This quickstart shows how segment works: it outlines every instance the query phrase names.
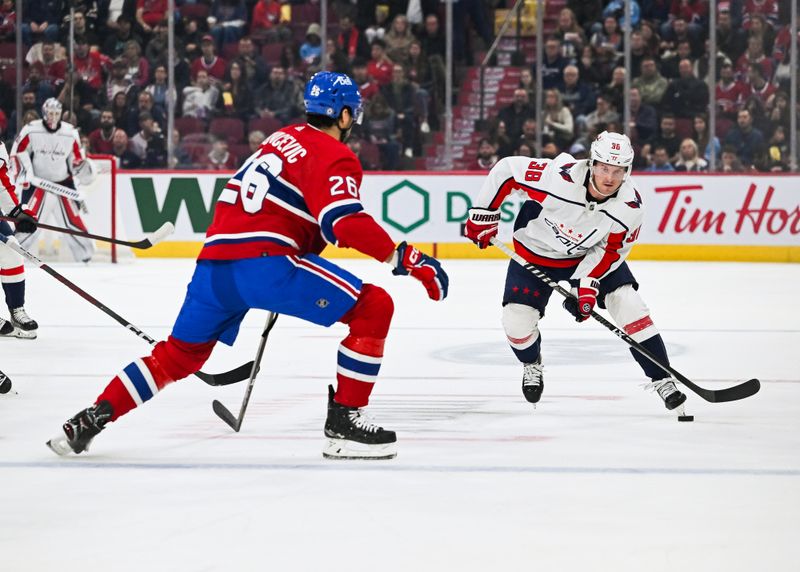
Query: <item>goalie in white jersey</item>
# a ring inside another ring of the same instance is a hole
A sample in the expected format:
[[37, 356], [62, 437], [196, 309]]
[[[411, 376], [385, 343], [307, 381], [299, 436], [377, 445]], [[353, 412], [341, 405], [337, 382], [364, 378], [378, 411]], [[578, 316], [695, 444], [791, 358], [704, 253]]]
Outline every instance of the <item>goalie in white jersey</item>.
[[[0, 241], [0, 280], [11, 320], [0, 319], [0, 337], [14, 337], [32, 339], [37, 337], [38, 324], [28, 316], [24, 308], [25, 298], [25, 271], [22, 256]], [[9, 175], [9, 157], [4, 144], [0, 141], [0, 212], [5, 215], [14, 219], [15, 230], [5, 221], [0, 221], [0, 233], [12, 240], [16, 240], [13, 235], [17, 232], [31, 233], [37, 231], [36, 219], [26, 205], [19, 202]]]
[[[498, 230], [501, 203], [513, 192], [528, 195], [515, 221], [513, 239], [515, 252], [557, 281], [569, 280], [575, 297], [564, 300], [564, 307], [581, 322], [589, 318], [596, 304], [607, 309], [618, 326], [665, 364], [669, 363], [664, 343], [650, 316], [649, 310], [638, 293], [638, 285], [625, 260], [638, 236], [642, 222], [644, 204], [630, 177], [634, 153], [628, 136], [603, 131], [592, 144], [590, 160], [577, 160], [565, 152], [553, 159], [532, 159], [528, 157], [509, 157], [498, 162], [489, 173], [474, 207], [470, 209], [464, 234], [484, 249]], [[513, 260], [509, 263], [504, 294], [502, 321], [510, 347], [523, 365], [522, 391], [530, 403], [539, 402], [544, 386], [540, 333], [537, 326], [553, 290]], [[649, 388], [658, 391], [668, 409], [678, 408], [687, 399], [666, 372], [632, 349], [633, 356], [651, 380]]]
[[[29, 179], [33, 176], [72, 189], [76, 188], [74, 178], [82, 185], [88, 185], [94, 180], [92, 164], [83, 154], [77, 129], [69, 123], [61, 121], [62, 111], [61, 103], [55, 97], [45, 101], [42, 109], [43, 119], [33, 121], [23, 127], [14, 142], [11, 152], [17, 171], [17, 184], [23, 187], [22, 202], [27, 204], [34, 216], [41, 221], [49, 217], [55, 218], [55, 225], [83, 232], [88, 231], [81, 215], [81, 203], [76, 200], [47, 191], [30, 183]], [[90, 239], [67, 234], [65, 239], [76, 261], [89, 262], [94, 252], [94, 242]], [[35, 245], [38, 232], [19, 237], [21, 244], [27, 248]]]

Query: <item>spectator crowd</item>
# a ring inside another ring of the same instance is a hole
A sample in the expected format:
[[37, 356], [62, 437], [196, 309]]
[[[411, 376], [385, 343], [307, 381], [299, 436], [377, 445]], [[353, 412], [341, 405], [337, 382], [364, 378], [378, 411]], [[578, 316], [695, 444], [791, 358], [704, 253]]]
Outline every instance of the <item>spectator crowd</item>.
[[[713, 153], [718, 172], [781, 171], [789, 170], [790, 98], [790, 2], [774, 0], [662, 0], [632, 0], [630, 130], [636, 153], [635, 169], [650, 171], [707, 171]], [[545, 41], [541, 72], [543, 96], [541, 156], [554, 156], [563, 151], [584, 159], [593, 138], [604, 130], [623, 132], [625, 70], [624, 63], [624, 1], [568, 0], [558, 14], [555, 26]], [[485, 137], [479, 141], [472, 170], [489, 170], [498, 159], [511, 154], [535, 154], [537, 128], [533, 103], [535, 69], [523, 69], [511, 103], [499, 110]], [[716, 8], [716, 77], [709, 78], [709, 5]], [[709, 89], [715, 89], [716, 106], [709, 110]], [[710, 133], [709, 113], [715, 113], [716, 133]]]
[[[303, 121], [302, 91], [306, 80], [319, 69], [346, 72], [355, 79], [365, 99], [365, 118], [349, 143], [367, 169], [394, 170], [418, 166], [413, 160], [431, 153], [433, 134], [443, 127], [446, 41], [442, 29], [443, 4], [436, 0], [333, 0], [328, 3], [329, 26], [323, 46], [319, 1], [237, 0], [175, 0], [174, 66], [168, 60], [167, 0], [26, 0], [18, 21], [13, 0], [0, 1], [0, 133], [8, 143], [18, 133], [13, 50], [18, 24], [24, 45], [24, 73], [20, 80], [22, 125], [40, 117], [41, 105], [50, 96], [63, 102], [65, 119], [78, 126], [88, 152], [116, 155], [122, 168], [171, 168], [232, 169], [253, 152], [265, 135], [285, 125]], [[790, 2], [775, 0], [632, 0], [630, 130], [637, 153], [635, 169], [654, 171], [706, 171], [713, 153], [720, 171], [783, 171], [789, 167]], [[471, 169], [487, 170], [501, 157], [513, 154], [554, 156], [563, 150], [584, 158], [592, 140], [602, 130], [623, 132], [625, 81], [622, 0], [560, 0], [549, 22], [542, 57], [542, 86], [535, 86], [536, 68], [529, 63], [519, 69], [519, 83], [509, 104], [499, 109], [473, 149]], [[492, 9], [512, 7], [513, 1], [461, 0], [454, 5], [455, 79], [463, 80], [463, 66], [476, 64], [475, 42], [486, 49], [492, 41]], [[709, 78], [709, 6], [717, 10], [716, 78]], [[533, 102], [538, 88], [544, 93], [541, 125], [537, 125]], [[175, 157], [168, 161], [166, 137], [173, 137]], [[176, 128], [168, 134], [167, 117], [172, 105]], [[709, 110], [709, 89], [715, 89], [716, 108]], [[710, 133], [709, 111], [715, 113], [716, 133]], [[543, 139], [542, 150], [535, 149], [538, 129]], [[169, 73], [173, 72], [175, 89], [170, 89]]]

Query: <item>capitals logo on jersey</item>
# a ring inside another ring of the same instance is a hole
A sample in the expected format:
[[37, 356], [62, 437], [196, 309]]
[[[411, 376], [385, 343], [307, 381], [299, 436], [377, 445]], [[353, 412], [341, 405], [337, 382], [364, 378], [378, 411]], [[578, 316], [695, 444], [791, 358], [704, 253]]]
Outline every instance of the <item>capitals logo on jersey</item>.
[[561, 166], [559, 173], [563, 180], [570, 183], [575, 183], [570, 174], [570, 170], [575, 164], [573, 161], [572, 163], [568, 163]]
[[638, 191], [634, 189], [635, 199], [632, 201], [627, 201], [625, 204], [632, 208], [641, 208], [642, 202], [641, 196]]

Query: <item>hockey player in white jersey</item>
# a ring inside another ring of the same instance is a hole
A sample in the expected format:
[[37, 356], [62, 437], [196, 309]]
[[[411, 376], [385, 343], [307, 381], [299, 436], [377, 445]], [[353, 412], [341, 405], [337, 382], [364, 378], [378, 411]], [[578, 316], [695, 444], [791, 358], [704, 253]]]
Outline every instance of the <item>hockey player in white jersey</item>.
[[[8, 321], [0, 317], [0, 337], [14, 337], [32, 339], [37, 337], [38, 324], [28, 316], [24, 308], [25, 298], [25, 271], [22, 257], [3, 243], [0, 243], [0, 279], [10, 316]], [[0, 141], [0, 211], [15, 219], [16, 232], [33, 233], [37, 229], [35, 216], [26, 206], [18, 201], [9, 173], [9, 158], [5, 145]], [[7, 222], [0, 220], [0, 232], [11, 240], [16, 240], [13, 236], [15, 232]]]
[[[23, 187], [22, 202], [27, 204], [38, 220], [53, 217], [56, 225], [84, 232], [88, 232], [80, 213], [81, 205], [79, 201], [49, 192], [30, 183], [29, 178], [34, 176], [75, 190], [75, 177], [82, 186], [90, 183], [95, 179], [91, 162], [83, 156], [78, 132], [71, 124], [61, 121], [62, 109], [61, 103], [56, 98], [50, 98], [42, 105], [43, 119], [33, 121], [22, 128], [13, 145], [11, 155], [17, 169], [17, 184]], [[89, 262], [94, 252], [94, 242], [90, 239], [67, 234], [65, 239], [76, 261]], [[36, 242], [38, 231], [28, 235], [19, 237], [22, 245], [30, 249]]]
[[[577, 160], [565, 152], [552, 159], [532, 159], [528, 157], [509, 157], [498, 162], [490, 171], [474, 207], [470, 209], [464, 235], [484, 249], [498, 230], [501, 203], [512, 193], [528, 195], [515, 221], [513, 237], [514, 251], [557, 281], [569, 280], [575, 297], [565, 300], [563, 305], [580, 323], [588, 319], [596, 304], [608, 310], [617, 325], [666, 364], [670, 362], [662, 339], [638, 290], [638, 285], [625, 260], [638, 236], [643, 218], [643, 202], [630, 177], [634, 151], [627, 136], [603, 131], [592, 144], [589, 160]], [[543, 317], [552, 289], [512, 259], [508, 268], [503, 303], [502, 322], [511, 349], [523, 365], [522, 391], [528, 402], [538, 403], [544, 384], [539, 320]], [[669, 410], [679, 408], [686, 399], [666, 372], [632, 349], [633, 356], [650, 379], [648, 388], [658, 392]]]

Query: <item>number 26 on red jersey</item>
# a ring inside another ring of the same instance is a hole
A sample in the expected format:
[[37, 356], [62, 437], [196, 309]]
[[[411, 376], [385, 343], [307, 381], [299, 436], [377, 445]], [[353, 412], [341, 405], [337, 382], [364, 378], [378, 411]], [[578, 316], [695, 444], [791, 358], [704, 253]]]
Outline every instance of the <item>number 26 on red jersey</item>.
[[[265, 198], [269, 191], [270, 185], [268, 174], [274, 178], [279, 176], [283, 168], [283, 160], [272, 152], [254, 159], [243, 166], [234, 178], [236, 180], [241, 172], [241, 182], [238, 195], [242, 201], [243, 209], [250, 214], [255, 214], [261, 210]], [[231, 192], [227, 189], [220, 196], [219, 201], [235, 205], [237, 196], [235, 191]]]

